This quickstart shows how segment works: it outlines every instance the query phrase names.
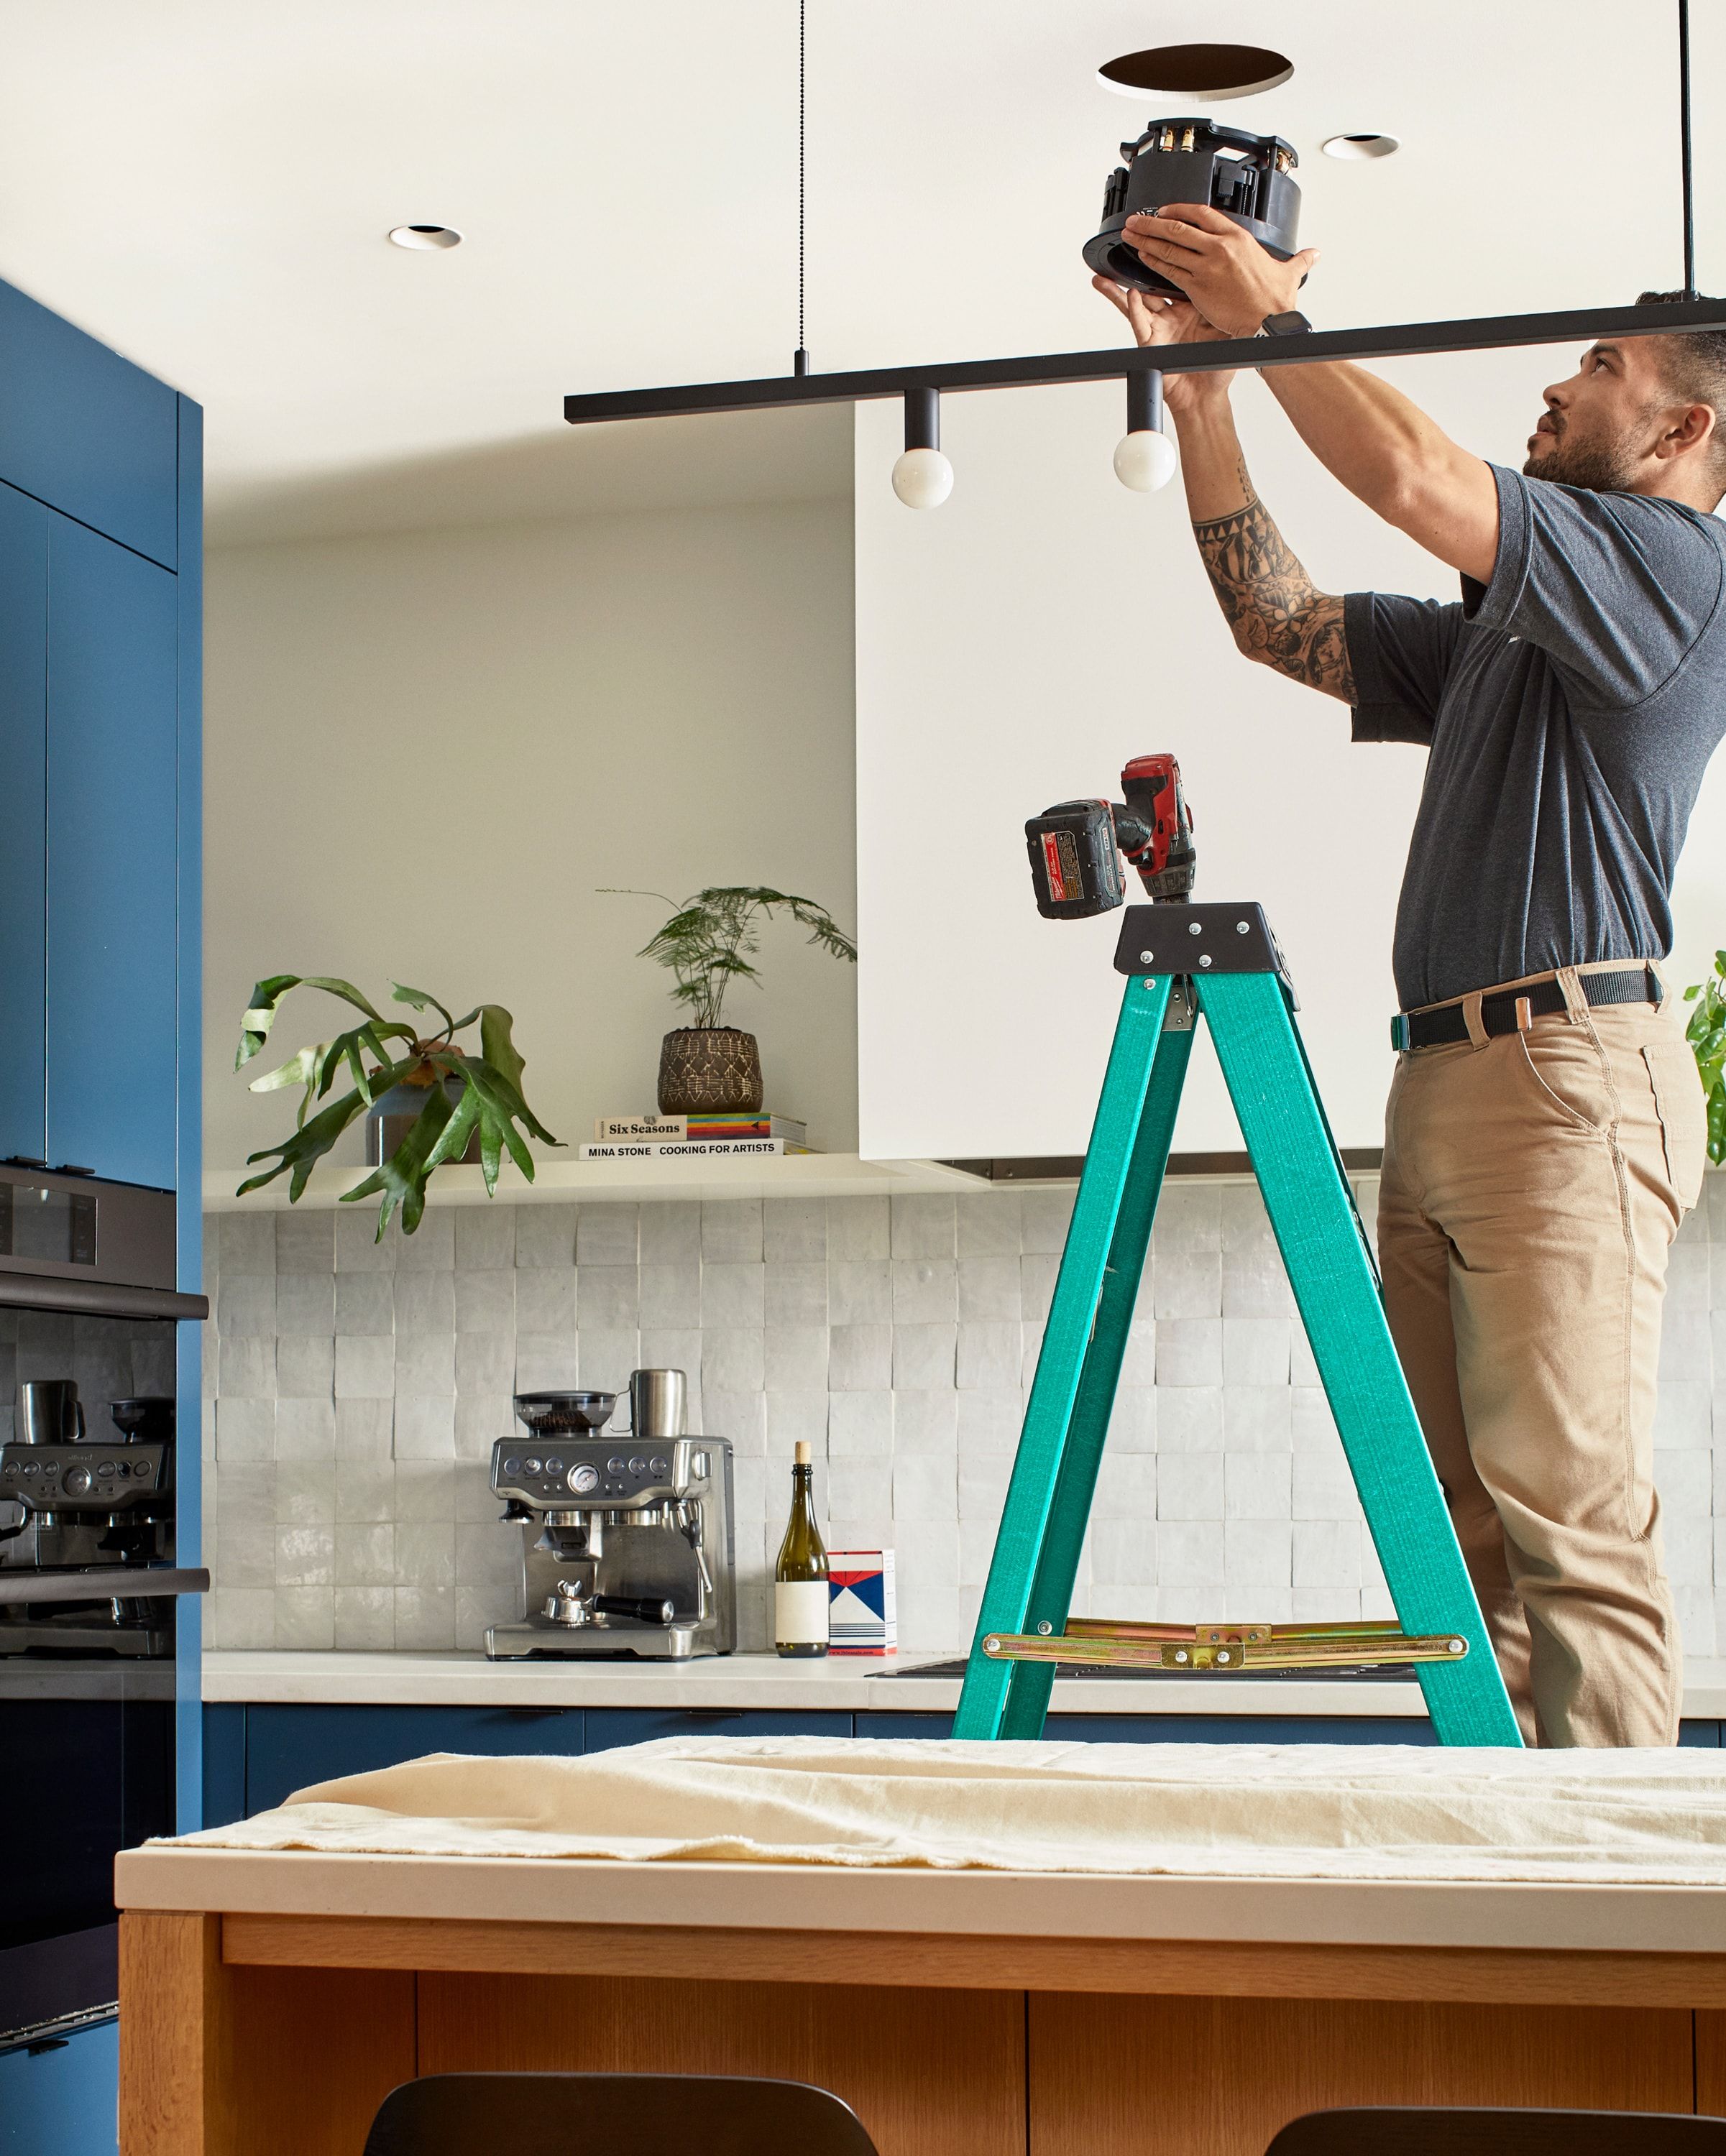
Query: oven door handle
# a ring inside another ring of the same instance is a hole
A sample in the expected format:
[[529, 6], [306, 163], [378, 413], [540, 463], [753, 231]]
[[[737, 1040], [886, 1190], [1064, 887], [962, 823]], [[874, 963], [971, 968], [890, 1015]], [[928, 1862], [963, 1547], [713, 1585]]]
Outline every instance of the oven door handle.
[[136, 1567], [98, 1568], [80, 1573], [0, 1571], [0, 1605], [69, 1604], [114, 1599], [149, 1599], [204, 1593], [209, 1589], [210, 1576], [207, 1568]]

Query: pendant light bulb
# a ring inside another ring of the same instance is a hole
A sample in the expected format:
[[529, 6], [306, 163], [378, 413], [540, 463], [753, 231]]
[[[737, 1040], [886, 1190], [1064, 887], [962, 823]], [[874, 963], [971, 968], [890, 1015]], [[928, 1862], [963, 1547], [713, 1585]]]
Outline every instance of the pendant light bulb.
[[1150, 493], [1162, 490], [1174, 475], [1179, 463], [1174, 445], [1166, 434], [1153, 429], [1137, 429], [1125, 434], [1116, 446], [1112, 460], [1115, 475], [1123, 485], [1138, 492]]
[[918, 510], [935, 509], [947, 500], [952, 490], [954, 475], [951, 464], [938, 449], [924, 446], [905, 450], [891, 469], [891, 485], [896, 495], [906, 506]]
[[1174, 475], [1178, 462], [1174, 444], [1162, 430], [1164, 409], [1161, 369], [1136, 369], [1126, 377], [1127, 431], [1113, 453], [1113, 470], [1122, 484], [1133, 490], [1148, 493], [1161, 490]]
[[935, 388], [921, 387], [907, 391], [905, 399], [905, 449], [892, 469], [891, 483], [896, 495], [906, 506], [920, 510], [936, 508], [946, 501], [952, 490], [954, 475], [953, 467], [939, 449], [939, 396]]

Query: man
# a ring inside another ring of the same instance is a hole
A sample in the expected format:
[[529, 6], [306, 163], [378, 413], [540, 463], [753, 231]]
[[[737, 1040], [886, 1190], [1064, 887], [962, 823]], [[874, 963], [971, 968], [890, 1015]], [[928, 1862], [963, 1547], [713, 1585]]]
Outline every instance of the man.
[[[1168, 377], [1194, 536], [1242, 653], [1352, 706], [1354, 739], [1423, 743], [1431, 752], [1395, 930], [1399, 1057], [1388, 1109], [1378, 1233], [1387, 1315], [1524, 1736], [1554, 1745], [1666, 1745], [1676, 1742], [1682, 1670], [1651, 1473], [1660, 1318], [1669, 1244], [1701, 1189], [1706, 1130], [1699, 1079], [1655, 968], [1671, 945], [1670, 882], [1706, 762], [1726, 728], [1726, 527], [1710, 514], [1726, 490], [1726, 335], [1666, 335], [1597, 344], [1571, 379], [1550, 388], [1521, 474], [1479, 460], [1388, 384], [1348, 364], [1271, 367], [1263, 377], [1305, 443], [1350, 492], [1461, 574], [1461, 603], [1317, 592], [1251, 487], [1231, 418], [1226, 375]], [[1188, 299], [1161, 302], [1097, 280], [1143, 343], [1248, 335], [1293, 307], [1311, 250], [1282, 264], [1213, 208], [1179, 206], [1128, 221], [1127, 239]]]

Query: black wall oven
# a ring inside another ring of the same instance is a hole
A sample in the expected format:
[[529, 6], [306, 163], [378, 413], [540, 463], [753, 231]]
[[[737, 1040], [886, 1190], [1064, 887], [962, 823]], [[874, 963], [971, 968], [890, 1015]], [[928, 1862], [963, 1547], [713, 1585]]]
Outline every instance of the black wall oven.
[[179, 1598], [208, 1586], [207, 1573], [181, 1564], [176, 1516], [178, 1445], [198, 1444], [197, 1404], [177, 1394], [177, 1326], [208, 1315], [204, 1298], [176, 1292], [173, 1194], [0, 1163], [0, 2050], [53, 2042], [116, 2011], [117, 1943], [111, 1870], [117, 1851], [175, 1830], [175, 1625]]

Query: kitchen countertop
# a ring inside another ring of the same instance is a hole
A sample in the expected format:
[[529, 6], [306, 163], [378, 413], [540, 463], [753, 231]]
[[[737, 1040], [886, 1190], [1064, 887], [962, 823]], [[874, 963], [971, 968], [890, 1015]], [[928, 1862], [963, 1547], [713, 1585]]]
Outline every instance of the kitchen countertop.
[[118, 1855], [115, 1898], [121, 1908], [514, 1922], [997, 1934], [1018, 1938], [1265, 1942], [1697, 1953], [1726, 1952], [1726, 1889], [1518, 1883], [1353, 1881], [879, 1867], [609, 1861], [258, 1851], [155, 1845]]
[[[956, 1650], [880, 1658], [794, 1661], [761, 1653], [707, 1658], [683, 1664], [491, 1663], [480, 1653], [212, 1651], [203, 1658], [203, 1697], [207, 1702], [313, 1704], [703, 1708], [751, 1710], [951, 1712], [958, 1702], [958, 1680], [898, 1678], [874, 1674], [886, 1668], [906, 1671], [955, 1658]], [[1194, 1680], [1056, 1679], [1051, 1714], [1377, 1717], [1390, 1722], [1425, 1717], [1423, 1697], [1414, 1682], [1231, 1678]], [[1696, 1660], [1687, 1663], [1684, 1712], [1691, 1719], [1726, 1719], [1726, 1661]]]

